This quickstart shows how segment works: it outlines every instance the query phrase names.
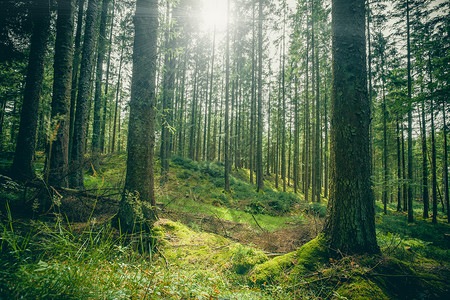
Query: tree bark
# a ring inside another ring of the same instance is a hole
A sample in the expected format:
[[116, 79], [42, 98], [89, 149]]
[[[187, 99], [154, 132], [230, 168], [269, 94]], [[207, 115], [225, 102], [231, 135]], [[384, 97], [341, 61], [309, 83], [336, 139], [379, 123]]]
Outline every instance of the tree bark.
[[444, 197], [447, 210], [447, 222], [450, 223], [450, 211], [449, 190], [448, 168], [448, 150], [447, 133], [446, 114], [446, 110], [447, 102], [444, 101], [442, 104], [443, 108], [442, 114], [443, 118], [443, 125], [444, 145], [443, 170], [444, 192]]
[[374, 199], [371, 188], [370, 175], [370, 144], [369, 140], [370, 110], [367, 89], [365, 22], [364, 2], [356, 0], [332, 0], [332, 61], [333, 67], [331, 123], [330, 138], [330, 157], [331, 163], [330, 198], [328, 206], [328, 214], [325, 222], [324, 233], [330, 248], [345, 253], [379, 253], [375, 231], [375, 216]]
[[263, 0], [259, 0], [259, 9], [258, 32], [258, 95], [258, 119], [257, 136], [256, 171], [257, 191], [263, 191], [264, 187], [263, 174], [262, 143], [263, 127], [262, 99], [263, 85], [262, 81], [263, 71], [262, 65], [263, 61], [263, 23]]
[[[35, 177], [34, 167], [33, 165], [35, 150], [38, 115], [40, 98], [44, 73], [44, 62], [46, 54], [50, 23], [50, 4], [48, 0], [36, 0], [33, 2], [32, 19], [34, 24], [32, 33], [28, 66], [22, 108], [20, 116], [20, 122], [13, 163], [10, 172], [12, 177], [19, 180], [29, 180]], [[12, 133], [11, 137], [15, 136]]]
[[103, 69], [103, 64], [106, 51], [106, 23], [109, 1], [111, 0], [102, 0], [102, 5], [100, 21], [100, 28], [98, 38], [98, 45], [97, 64], [96, 71], [95, 90], [94, 101], [93, 120], [92, 151], [94, 153], [99, 153], [103, 151], [103, 147], [101, 147], [101, 118], [102, 100], [103, 91], [102, 93]]
[[229, 18], [230, 12], [230, 0], [227, 0], [227, 12], [228, 10], [227, 19], [226, 44], [226, 57], [225, 62], [226, 66], [225, 85], [225, 131], [224, 147], [225, 161], [224, 187], [226, 192], [231, 192], [230, 185], [229, 177], [230, 165], [230, 160], [229, 145], [230, 141], [229, 130], [229, 103], [230, 99], [229, 94], [230, 69], [230, 22]]
[[71, 89], [70, 110], [69, 139], [69, 159], [71, 155], [73, 140], [73, 135], [75, 118], [75, 114], [76, 100], [78, 88], [78, 79], [81, 56], [81, 40], [84, 9], [85, 0], [78, 0], [78, 6], [77, 25], [76, 30], [74, 50], [73, 61], [72, 78]]
[[84, 157], [86, 145], [86, 137], [89, 109], [89, 104], [91, 81], [91, 76], [94, 64], [95, 39], [96, 33], [96, 25], [98, 6], [98, 0], [89, 0], [86, 15], [86, 21], [80, 71], [80, 76], [78, 88], [77, 103], [75, 116], [74, 131], [70, 161], [70, 168], [69, 185], [73, 188], [84, 188], [84, 180], [83, 171]]
[[[136, 221], [153, 221], [158, 218], [155, 210], [156, 204], [154, 192], [154, 172], [155, 114], [156, 96], [155, 92], [156, 84], [157, 45], [158, 27], [158, 0], [137, 0], [134, 20], [135, 28], [135, 33], [133, 51], [133, 65], [131, 89], [130, 114], [127, 150], [128, 154], [127, 161], [127, 171], [124, 194], [121, 201], [118, 216], [122, 228], [126, 230], [132, 230]], [[138, 216], [128, 193], [136, 195], [141, 203], [134, 204], [140, 206], [143, 212], [142, 216]]]
[[412, 149], [412, 111], [411, 96], [412, 90], [411, 66], [411, 62], [410, 55], [411, 57], [410, 44], [410, 19], [409, 4], [409, 0], [406, 0], [406, 12], [407, 18], [406, 22], [407, 30], [407, 71], [408, 85], [407, 83], [408, 91], [408, 111], [407, 115], [408, 123], [408, 199], [408, 222], [410, 223], [414, 222], [413, 209], [412, 185], [413, 173], [412, 158], [413, 160]]
[[73, 42], [72, 38], [73, 32], [73, 15], [74, 11], [73, 0], [58, 0], [58, 6], [57, 31], [55, 48], [54, 65], [54, 77], [52, 107], [52, 120], [56, 127], [56, 134], [54, 139], [50, 140], [49, 171], [49, 177], [48, 184], [56, 188], [64, 187], [68, 187], [68, 154], [69, 132], [69, 122], [70, 96], [72, 76], [72, 56]]

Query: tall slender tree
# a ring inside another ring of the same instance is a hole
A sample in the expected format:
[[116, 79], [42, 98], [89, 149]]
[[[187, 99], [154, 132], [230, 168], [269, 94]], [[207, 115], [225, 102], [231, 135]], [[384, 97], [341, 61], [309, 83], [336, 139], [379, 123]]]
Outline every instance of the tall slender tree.
[[231, 191], [230, 186], [229, 176], [230, 168], [230, 155], [229, 146], [230, 142], [229, 115], [230, 108], [229, 107], [230, 98], [229, 94], [230, 72], [230, 4], [231, 0], [227, 0], [227, 20], [226, 41], [225, 66], [226, 70], [225, 79], [225, 123], [224, 155], [225, 153], [225, 172], [224, 177], [225, 183], [224, 185], [226, 193]]
[[73, 140], [73, 135], [75, 119], [76, 100], [78, 88], [78, 80], [79, 70], [81, 58], [81, 45], [83, 21], [84, 12], [85, 0], [78, 0], [77, 26], [76, 29], [74, 49], [72, 68], [71, 98], [70, 103], [70, 109], [69, 140], [69, 159], [71, 156], [71, 152]]
[[68, 154], [69, 132], [69, 116], [70, 96], [72, 76], [73, 30], [73, 15], [74, 11], [73, 0], [58, 0], [58, 6], [57, 31], [55, 47], [54, 66], [54, 77], [52, 107], [52, 119], [55, 126], [55, 138], [50, 141], [49, 154], [49, 179], [48, 184], [56, 188], [68, 186]]
[[263, 82], [262, 84], [263, 69], [262, 65], [263, 61], [263, 17], [264, 17], [263, 12], [264, 11], [263, 0], [259, 0], [259, 7], [258, 30], [258, 119], [257, 136], [256, 171], [257, 191], [263, 191], [264, 186], [263, 175], [262, 143], [263, 129], [263, 115], [262, 110], [263, 102], [262, 104]]
[[407, 48], [407, 78], [408, 82], [407, 84], [408, 92], [407, 96], [408, 102], [408, 111], [407, 115], [408, 125], [408, 197], [408, 222], [414, 222], [413, 210], [413, 206], [412, 204], [413, 200], [412, 189], [413, 169], [412, 138], [412, 89], [411, 64], [411, 57], [410, 34], [410, 9], [409, 5], [410, 1], [406, 0], [406, 10]]
[[100, 27], [98, 37], [97, 65], [96, 68], [95, 91], [94, 100], [93, 121], [92, 150], [93, 153], [98, 153], [104, 150], [100, 148], [101, 119], [101, 115], [103, 95], [102, 86], [103, 88], [103, 70], [104, 60], [106, 52], [106, 41], [107, 43], [106, 30], [107, 17], [109, 2], [111, 0], [102, 0], [101, 14], [100, 21]]
[[91, 75], [93, 71], [95, 47], [97, 13], [98, 9], [98, 0], [89, 0], [86, 15], [86, 21], [82, 54], [79, 79], [74, 128], [72, 147], [70, 161], [70, 166], [69, 185], [73, 188], [84, 188], [84, 179], [83, 172], [84, 156], [86, 148], [86, 139], [89, 108], [89, 99], [91, 88]]

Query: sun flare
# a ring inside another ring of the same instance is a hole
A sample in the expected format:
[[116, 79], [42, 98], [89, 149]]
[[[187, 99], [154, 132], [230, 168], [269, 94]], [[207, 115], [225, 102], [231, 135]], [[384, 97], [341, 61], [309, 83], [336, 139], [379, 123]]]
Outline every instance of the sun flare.
[[213, 30], [214, 28], [218, 31], [222, 31], [226, 29], [227, 23], [227, 0], [202, 0], [201, 21], [202, 25], [204, 26], [205, 30]]

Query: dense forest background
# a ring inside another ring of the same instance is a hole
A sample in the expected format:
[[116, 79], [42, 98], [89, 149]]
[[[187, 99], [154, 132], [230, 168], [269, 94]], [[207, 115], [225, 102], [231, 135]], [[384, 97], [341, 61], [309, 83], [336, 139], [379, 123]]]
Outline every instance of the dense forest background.
[[[338, 198], [335, 186], [339, 180], [355, 191], [373, 190], [375, 212], [366, 212], [359, 202], [347, 202], [347, 214], [358, 229], [367, 221], [374, 241], [351, 241], [337, 249], [349, 254], [380, 254], [372, 222], [376, 222], [379, 245], [383, 254], [396, 252], [394, 245], [384, 244], [389, 232], [408, 232], [424, 249], [431, 245], [437, 254], [425, 258], [435, 260], [448, 277], [448, 245], [450, 216], [448, 177], [449, 69], [449, 2], [437, 0], [366, 1], [361, 8], [363, 24], [350, 14], [345, 22], [364, 29], [363, 44], [351, 30], [352, 40], [344, 46], [347, 53], [355, 53], [354, 65], [364, 65], [364, 72], [350, 74], [346, 86], [367, 96], [367, 106], [359, 107], [350, 101], [339, 107], [339, 81], [354, 71], [351, 62], [343, 67], [334, 61], [340, 50], [332, 41], [339, 31], [331, 1], [321, 0], [278, 1], [268, 0], [223, 1], [189, 0], [146, 1], [86, 0], [1, 0], [0, 20], [0, 152], [2, 223], [2, 253], [11, 228], [4, 224], [12, 222], [11, 211], [19, 218], [65, 216], [65, 221], [86, 223], [94, 214], [125, 231], [134, 232], [137, 219], [174, 219], [190, 225], [195, 216], [186, 217], [186, 207], [204, 214], [202, 206], [233, 209], [245, 214], [248, 222], [278, 242], [278, 246], [254, 242], [268, 254], [293, 251], [324, 231], [326, 236], [350, 235], [350, 227], [335, 229], [332, 216], [338, 216], [340, 210], [329, 204], [328, 221], [324, 221], [330, 198]], [[364, 152], [352, 152], [364, 124], [353, 126], [362, 116], [368, 123], [368, 172], [369, 188], [349, 181], [354, 169], [348, 168], [349, 177], [339, 175], [339, 146], [356, 168], [365, 164]], [[290, 217], [304, 214], [315, 229], [306, 233], [293, 232], [289, 246], [268, 233], [266, 227], [285, 228], [267, 216], [275, 216], [290, 225]], [[245, 244], [249, 241], [233, 235], [215, 208], [211, 208], [226, 236]], [[177, 199], [192, 197], [200, 206], [177, 203]], [[92, 212], [84, 212], [76, 203], [87, 201]], [[354, 112], [347, 125], [338, 122], [348, 112]], [[337, 8], [355, 3], [340, 0], [332, 3]], [[397, 276], [424, 278], [421, 274], [404, 273]], [[176, 205], [180, 211], [167, 213], [168, 205]], [[251, 281], [270, 270], [252, 273]], [[139, 204], [138, 213], [133, 205], [141, 200], [151, 205]], [[403, 245], [406, 253], [417, 243]], [[165, 230], [179, 229], [163, 222]], [[358, 45], [363, 45], [363, 56], [358, 56]], [[342, 133], [348, 140], [340, 141], [335, 137]], [[431, 240], [420, 240], [427, 230]], [[343, 271], [347, 263], [335, 263]], [[439, 289], [445, 294], [449, 287], [442, 285]], [[362, 75], [365, 87], [358, 87]], [[427, 292], [427, 297], [441, 297]]]

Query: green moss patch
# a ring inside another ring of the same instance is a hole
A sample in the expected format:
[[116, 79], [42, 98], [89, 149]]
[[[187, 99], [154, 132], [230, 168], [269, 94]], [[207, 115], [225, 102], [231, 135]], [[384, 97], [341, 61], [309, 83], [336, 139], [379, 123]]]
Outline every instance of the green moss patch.
[[267, 261], [267, 256], [260, 250], [233, 242], [221, 236], [209, 233], [201, 232], [196, 232], [179, 223], [168, 220], [159, 220], [154, 228], [162, 238], [161, 246], [168, 263], [174, 265], [181, 267], [196, 267], [205, 268], [219, 272], [228, 271], [235, 274], [241, 275], [245, 274], [256, 265]]

